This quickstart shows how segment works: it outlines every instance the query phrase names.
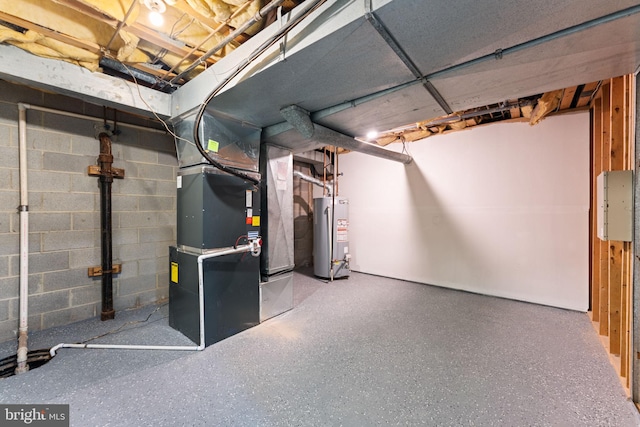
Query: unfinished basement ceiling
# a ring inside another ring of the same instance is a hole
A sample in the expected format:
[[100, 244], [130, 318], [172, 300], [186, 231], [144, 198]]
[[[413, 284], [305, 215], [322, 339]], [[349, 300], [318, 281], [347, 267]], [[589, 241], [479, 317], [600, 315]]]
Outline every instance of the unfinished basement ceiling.
[[[163, 91], [172, 91], [197, 75], [243, 43], [275, 19], [276, 10], [243, 30], [243, 26], [256, 17], [265, 2], [258, 0], [0, 0], [0, 41], [13, 45], [39, 56], [61, 60], [82, 66], [93, 72], [100, 72], [121, 77]], [[297, 5], [301, 0], [280, 1], [283, 14]]]
[[[398, 139], [399, 132], [420, 131], [432, 134], [462, 126], [532, 114], [540, 99], [558, 97], [560, 102], [544, 114], [585, 105], [600, 80], [634, 72], [640, 61], [640, 1], [552, 0], [474, 1], [326, 0], [278, 43], [261, 55], [210, 102], [209, 109], [264, 128], [265, 141], [301, 152], [319, 146], [296, 131], [280, 114], [281, 109], [294, 104], [308, 111], [315, 122], [352, 137], [362, 137], [373, 129], [386, 133], [378, 142], [382, 145]], [[159, 30], [145, 22], [145, 5], [132, 6], [132, 0], [111, 2], [95, 0], [0, 0], [1, 20], [37, 33], [35, 16], [28, 13], [15, 22], [17, 5], [55, 4], [55, 8], [73, 10], [87, 23], [96, 21], [109, 30], [103, 38], [114, 39], [112, 47], [98, 42], [99, 65], [116, 62], [123, 46], [122, 33], [139, 38], [136, 48], [146, 54], [146, 61], [122, 61], [129, 67], [154, 76], [151, 91], [141, 92], [147, 101], [139, 103], [133, 90], [111, 79], [113, 92], [106, 97], [103, 90], [87, 90], [88, 83], [74, 85], [75, 69], [43, 63], [46, 78], [31, 71], [33, 62], [4, 46], [0, 46], [0, 78], [77, 96], [92, 102], [148, 111], [151, 106], [162, 118], [181, 116], [197, 108], [225, 75], [288, 20], [284, 19], [260, 31], [258, 27], [231, 40], [227, 48], [209, 56], [201, 66], [175, 80], [176, 74], [207, 54], [203, 39], [185, 41], [179, 28], [187, 22], [204, 29], [201, 36], [213, 40], [228, 36], [250, 16], [248, 11], [263, 7], [266, 1], [177, 0], [173, 5], [167, 4], [166, 16], [180, 16], [170, 27]], [[474, 119], [465, 118], [443, 128], [442, 119], [484, 109], [493, 110]], [[195, 3], [225, 5], [232, 15], [205, 14]], [[191, 56], [170, 71], [182, 51], [195, 49]], [[130, 80], [127, 70], [119, 74], [104, 66], [91, 73], [108, 72]], [[294, 18], [303, 8], [317, 0], [306, 0], [292, 10]], [[9, 60], [21, 65], [22, 71], [1, 65]], [[45, 41], [61, 36], [57, 32], [42, 32]], [[290, 9], [299, 2], [283, 2]], [[96, 16], [97, 8], [106, 16]], [[183, 50], [174, 51], [179, 43]], [[123, 17], [132, 9], [129, 19]]]

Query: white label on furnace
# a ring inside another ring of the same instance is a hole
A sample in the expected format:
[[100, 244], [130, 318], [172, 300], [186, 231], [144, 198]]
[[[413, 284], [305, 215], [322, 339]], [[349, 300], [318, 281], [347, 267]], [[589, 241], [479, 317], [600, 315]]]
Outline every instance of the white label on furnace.
[[178, 189], [182, 188], [182, 176], [177, 176], [177, 187]]
[[247, 208], [251, 208], [252, 206], [252, 191], [250, 190], [246, 190], [246, 206]]

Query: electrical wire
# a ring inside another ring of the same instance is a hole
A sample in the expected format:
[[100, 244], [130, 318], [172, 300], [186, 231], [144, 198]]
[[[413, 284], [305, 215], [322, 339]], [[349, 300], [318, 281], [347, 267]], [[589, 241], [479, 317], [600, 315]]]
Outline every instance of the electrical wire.
[[187, 139], [179, 136], [169, 128], [168, 124], [164, 121], [146, 101], [142, 95], [138, 82], [133, 72], [122, 61], [118, 61], [130, 75], [134, 83], [140, 99], [154, 116], [163, 126], [168, 133], [178, 140], [184, 141], [189, 144], [194, 144], [205, 160], [218, 169], [246, 180], [257, 186], [259, 184], [259, 180], [247, 174], [226, 166], [220, 163], [211, 157], [201, 144], [199, 134], [200, 124], [204, 116], [207, 106], [216, 95], [234, 78], [254, 61], [256, 58], [278, 42], [305, 18], [327, 1], [325, 0], [319, 0], [307, 10], [293, 20], [288, 22], [276, 32], [272, 38], [268, 40], [260, 46], [240, 64], [225, 78], [220, 82], [201, 104], [195, 119], [193, 134], [193, 142]]
[[412, 157], [407, 148], [407, 142], [403, 137], [402, 142], [402, 151], [400, 151], [404, 154], [406, 154]]
[[[165, 303], [158, 306], [143, 320], [130, 321], [123, 324], [117, 328], [112, 330], [80, 342], [79, 344], [84, 344], [97, 339], [120, 332], [124, 328], [129, 325], [144, 323], [147, 323], [154, 313], [158, 312], [161, 308], [169, 304]], [[166, 318], [169, 316], [164, 316], [148, 323], [152, 323]]]
[[199, 134], [200, 124], [204, 116], [207, 106], [216, 95], [233, 79], [241, 72], [249, 66], [254, 60], [268, 49], [277, 43], [305, 18], [323, 4], [327, 0], [319, 0], [307, 10], [293, 20], [288, 22], [269, 39], [255, 50], [240, 64], [236, 68], [233, 72], [221, 81], [212, 91], [201, 104], [195, 119], [193, 134], [193, 139], [196, 147], [204, 158], [211, 164], [222, 171], [232, 174], [258, 185], [260, 181], [253, 177], [229, 167], [223, 165], [212, 158], [202, 146]]
[[169, 34], [170, 38], [175, 39], [183, 32], [187, 30], [195, 21], [195, 18], [193, 18], [188, 22], [186, 24], [183, 29], [177, 30], [176, 29], [177, 26], [183, 19], [184, 18], [189, 16], [185, 13], [183, 13], [183, 15], [177, 20], [174, 23], [171, 29]]
[[[223, 171], [240, 177], [251, 182], [256, 186], [259, 184], [259, 180], [247, 174], [237, 171], [234, 169], [223, 165], [210, 157], [201, 145], [199, 137], [195, 138], [196, 142], [195, 143], [185, 138], [179, 136], [171, 130], [166, 122], [160, 118], [158, 114], [155, 111], [144, 99], [139, 88], [139, 84], [135, 76], [125, 64], [119, 61], [121, 65], [125, 68], [134, 81], [139, 97], [159, 122], [163, 125], [167, 132], [175, 138], [190, 144], [194, 144], [203, 157], [213, 166]], [[204, 113], [197, 117], [194, 126], [194, 135], [197, 135], [199, 128], [199, 123]]]
[[247, 242], [247, 243], [249, 242], [248, 237], [247, 235], [242, 235], [237, 238], [235, 243], [233, 247], [236, 249], [240, 241], [240, 240], [244, 238]]
[[118, 61], [127, 71], [133, 80], [140, 99], [154, 116], [163, 126], [167, 132], [175, 138], [190, 144], [193, 144], [193, 142], [185, 138], [179, 136], [170, 129], [168, 125], [156, 112], [151, 106], [151, 105], [147, 103], [142, 94], [139, 87], [140, 86], [135, 76], [132, 72], [127, 65], [120, 61]]

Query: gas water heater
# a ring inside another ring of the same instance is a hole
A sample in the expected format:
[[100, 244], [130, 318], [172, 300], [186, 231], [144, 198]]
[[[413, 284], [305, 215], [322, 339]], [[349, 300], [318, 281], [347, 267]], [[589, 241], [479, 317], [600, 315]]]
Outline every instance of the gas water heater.
[[349, 227], [348, 204], [348, 199], [344, 197], [327, 197], [314, 198], [314, 274], [319, 277], [331, 279], [346, 277], [350, 274], [350, 260], [348, 231]]

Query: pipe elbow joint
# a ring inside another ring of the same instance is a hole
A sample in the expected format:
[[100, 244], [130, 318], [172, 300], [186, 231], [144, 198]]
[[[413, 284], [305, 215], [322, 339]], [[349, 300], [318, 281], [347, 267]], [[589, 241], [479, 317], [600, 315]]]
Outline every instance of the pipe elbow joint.
[[250, 246], [250, 251], [252, 256], [256, 257], [260, 256], [261, 252], [262, 242], [261, 236], [257, 238], [253, 239], [249, 242]]

